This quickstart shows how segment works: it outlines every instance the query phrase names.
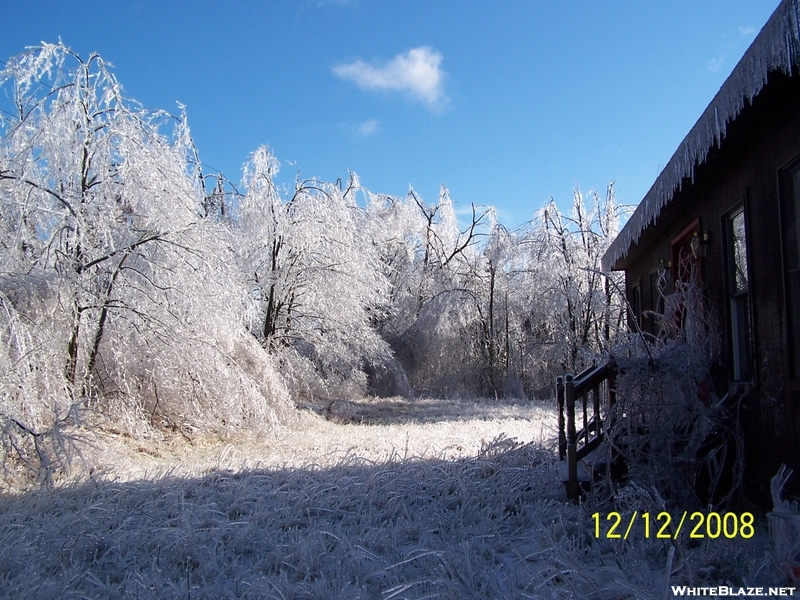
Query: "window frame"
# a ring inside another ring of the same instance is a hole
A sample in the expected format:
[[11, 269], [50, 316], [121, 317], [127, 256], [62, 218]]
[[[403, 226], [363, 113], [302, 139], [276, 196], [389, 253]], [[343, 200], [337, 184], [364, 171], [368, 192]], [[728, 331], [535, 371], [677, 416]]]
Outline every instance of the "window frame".
[[[730, 357], [731, 380], [735, 382], [754, 382], [756, 360], [754, 322], [754, 312], [752, 292], [752, 275], [749, 238], [750, 227], [745, 199], [743, 198], [722, 216], [723, 241], [724, 245], [725, 299], [728, 332], [728, 349]], [[746, 288], [738, 287], [736, 237], [734, 221], [741, 215], [744, 238], [744, 261]]]

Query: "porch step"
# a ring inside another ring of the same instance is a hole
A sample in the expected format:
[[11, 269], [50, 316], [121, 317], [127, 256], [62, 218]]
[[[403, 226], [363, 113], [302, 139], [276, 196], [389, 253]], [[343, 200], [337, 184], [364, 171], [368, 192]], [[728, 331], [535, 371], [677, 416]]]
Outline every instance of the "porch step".
[[[605, 456], [595, 448], [586, 456], [577, 462], [577, 475], [578, 485], [582, 494], [588, 493], [591, 489], [594, 482], [602, 478], [608, 471], [608, 467]], [[568, 489], [569, 482], [568, 465], [567, 461], [560, 462], [559, 472], [565, 489]]]
[[597, 479], [597, 475], [601, 475], [606, 473], [608, 469], [606, 449], [601, 447], [601, 443], [597, 443], [587, 455], [579, 459], [578, 464], [584, 463], [584, 468], [595, 475], [595, 479]]
[[[586, 465], [581, 460], [577, 464], [577, 479], [578, 495], [582, 497], [590, 491], [592, 486], [592, 477]], [[568, 470], [568, 462], [562, 461], [559, 469], [564, 492], [569, 498], [569, 488], [570, 482]]]
[[[601, 446], [606, 432], [605, 423], [601, 421], [601, 406], [605, 405], [609, 407], [614, 406], [616, 395], [615, 381], [617, 368], [612, 356], [606, 364], [600, 365], [595, 364], [575, 377], [571, 373], [556, 378], [559, 430], [559, 455], [562, 460], [566, 459], [569, 449], [576, 454], [571, 459], [577, 461], [575, 478], [570, 482], [568, 461], [560, 467], [560, 474], [571, 500], [576, 500], [590, 489], [594, 481], [598, 481], [611, 470], [603, 455], [597, 452]], [[576, 431], [576, 426], [579, 422], [584, 426], [580, 431]], [[576, 419], [576, 407], [581, 411], [580, 418]], [[568, 440], [572, 447], [568, 448]]]

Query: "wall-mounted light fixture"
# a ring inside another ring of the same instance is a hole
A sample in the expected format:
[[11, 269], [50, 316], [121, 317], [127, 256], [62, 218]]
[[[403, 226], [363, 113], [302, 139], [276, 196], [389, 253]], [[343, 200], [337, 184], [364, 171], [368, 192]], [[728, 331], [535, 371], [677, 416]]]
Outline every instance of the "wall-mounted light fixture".
[[692, 238], [690, 242], [690, 246], [693, 258], [698, 259], [704, 258], [706, 253], [706, 245], [709, 239], [708, 231], [700, 232], [696, 230], [693, 234]]

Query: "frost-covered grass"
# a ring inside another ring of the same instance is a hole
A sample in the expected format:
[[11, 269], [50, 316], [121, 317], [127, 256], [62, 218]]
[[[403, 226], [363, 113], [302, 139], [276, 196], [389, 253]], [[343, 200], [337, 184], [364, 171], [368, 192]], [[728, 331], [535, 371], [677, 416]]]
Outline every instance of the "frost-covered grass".
[[198, 436], [189, 443], [180, 435], [152, 440], [111, 433], [97, 434], [93, 446], [81, 448], [81, 456], [74, 461], [73, 477], [79, 477], [90, 470], [99, 478], [120, 481], [165, 477], [196, 477], [206, 475], [213, 471], [239, 471], [247, 469], [275, 468], [334, 467], [344, 460], [355, 459], [379, 463], [404, 459], [457, 459], [475, 456], [483, 446], [501, 435], [523, 442], [534, 441], [546, 447], [558, 435], [554, 402], [418, 399], [388, 398], [306, 404], [289, 425], [262, 435], [244, 434], [221, 439]]
[[[49, 491], [8, 494], [0, 499], [0, 597], [61, 598], [609, 598], [664, 598], [667, 584], [709, 585], [763, 580], [775, 575], [764, 560], [764, 525], [753, 542], [719, 540], [690, 547], [686, 542], [594, 540], [591, 512], [613, 510], [613, 506], [577, 506], [562, 499], [556, 459], [548, 446], [556, 427], [553, 405], [539, 403], [416, 401], [392, 400], [328, 403], [306, 412], [300, 422], [273, 438], [149, 442], [110, 435], [97, 440], [96, 450], [84, 452], [84, 465], [92, 474]], [[617, 506], [656, 510], [645, 491], [632, 489]]]

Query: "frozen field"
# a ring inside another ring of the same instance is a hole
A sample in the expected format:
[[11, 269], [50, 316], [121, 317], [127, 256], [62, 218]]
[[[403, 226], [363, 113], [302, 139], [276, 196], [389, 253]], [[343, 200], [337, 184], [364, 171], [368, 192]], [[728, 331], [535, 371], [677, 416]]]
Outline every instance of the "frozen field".
[[274, 435], [252, 436], [223, 440], [197, 438], [190, 443], [181, 436], [151, 444], [132, 441], [129, 437], [109, 435], [103, 438], [95, 451], [85, 450], [82, 470], [92, 469], [106, 479], [121, 481], [169, 475], [175, 477], [197, 477], [216, 471], [234, 471], [269, 468], [330, 468], [343, 462], [381, 463], [406, 459], [434, 459], [451, 460], [475, 456], [485, 444], [502, 435], [523, 442], [533, 441], [542, 446], [550, 446], [557, 435], [555, 403], [422, 399], [412, 401], [396, 398], [353, 402], [341, 401], [305, 407], [294, 422]]
[[[670, 598], [668, 584], [701, 585], [773, 577], [764, 555], [765, 534], [749, 542], [722, 540], [696, 545], [649, 540], [594, 540], [592, 510], [612, 511], [615, 507], [577, 506], [562, 500], [552, 444], [556, 421], [552, 404], [421, 400], [413, 402], [398, 400], [339, 402], [302, 411], [297, 422], [274, 437], [219, 441], [174, 439], [148, 443], [110, 434], [98, 440], [95, 449], [84, 452], [83, 468], [92, 475], [49, 492], [6, 495], [0, 501], [0, 597], [53, 598], [588, 598]], [[616, 510], [647, 507], [652, 500], [644, 492], [617, 499]]]

